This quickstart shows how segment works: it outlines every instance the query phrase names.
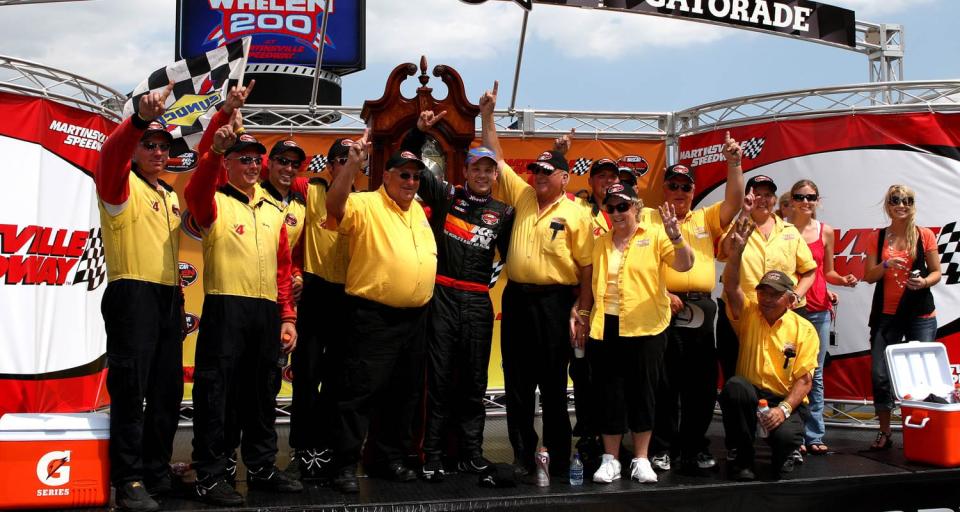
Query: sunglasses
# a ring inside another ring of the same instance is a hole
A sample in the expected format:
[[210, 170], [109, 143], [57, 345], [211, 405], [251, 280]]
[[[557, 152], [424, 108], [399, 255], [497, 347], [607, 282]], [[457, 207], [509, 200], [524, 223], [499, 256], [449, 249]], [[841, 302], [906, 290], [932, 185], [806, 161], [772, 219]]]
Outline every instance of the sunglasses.
[[293, 160], [280, 156], [276, 156], [278, 157], [271, 158], [280, 165], [285, 166], [289, 165], [294, 169], [299, 169], [302, 164], [302, 160]]
[[404, 171], [397, 174], [400, 179], [406, 181], [411, 179], [414, 181], [421, 181], [421, 175], [419, 172], [415, 173], [412, 173]]
[[902, 204], [905, 206], [909, 207], [914, 205], [915, 201], [913, 197], [890, 196], [887, 201], [888, 205], [893, 206], [898, 206]]
[[172, 145], [168, 143], [161, 143], [141, 142], [141, 146], [145, 148], [146, 150], [150, 151], [154, 151], [158, 149], [163, 152], [169, 151]]
[[627, 202], [622, 202], [615, 204], [609, 204], [605, 205], [606, 210], [608, 214], [612, 214], [615, 212], [624, 213], [628, 211], [631, 207], [631, 203]]
[[792, 197], [793, 200], [798, 202], [805, 201], [810, 202], [814, 202], [818, 200], [818, 194], [801, 194], [793, 194]]
[[532, 174], [536, 175], [538, 174], [542, 174], [545, 176], [550, 176], [556, 172], [557, 172], [557, 169], [553, 169], [537, 166], [530, 170]]
[[670, 182], [672, 183], [667, 183], [667, 187], [670, 191], [674, 191], [681, 190], [684, 192], [689, 192], [693, 190], [693, 185], [688, 183], [682, 184], [674, 183]]
[[259, 156], [241, 156], [236, 158], [230, 159], [231, 160], [235, 160], [245, 165], [249, 165], [253, 164], [260, 165], [263, 159]]

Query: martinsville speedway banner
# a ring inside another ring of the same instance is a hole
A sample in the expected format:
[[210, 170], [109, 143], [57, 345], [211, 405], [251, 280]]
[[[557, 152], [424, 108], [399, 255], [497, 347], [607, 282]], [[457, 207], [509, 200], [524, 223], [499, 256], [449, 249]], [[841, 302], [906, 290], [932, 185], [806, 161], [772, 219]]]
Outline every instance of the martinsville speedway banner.
[[61, 412], [92, 409], [105, 403], [105, 335], [100, 309], [106, 273], [92, 174], [102, 143], [115, 125], [101, 116], [42, 99], [0, 92], [0, 170], [5, 184], [4, 202], [0, 203], [0, 314], [0, 412]]
[[[960, 114], [912, 113], [883, 115], [854, 115], [756, 124], [729, 129], [731, 134], [743, 146], [745, 178], [761, 173], [770, 176], [778, 185], [778, 194], [784, 194], [798, 179], [810, 179], [817, 184], [822, 198], [817, 217], [835, 228], [835, 269], [842, 275], [850, 273], [862, 279], [867, 248], [864, 241], [869, 233], [890, 223], [883, 212], [883, 198], [889, 186], [900, 182], [916, 190], [917, 224], [931, 229], [937, 235], [943, 273], [940, 283], [932, 288], [938, 323], [938, 339], [947, 346], [955, 382], [960, 369], [960, 258], [958, 254], [960, 211], [954, 206], [960, 194]], [[871, 396], [868, 318], [874, 285], [859, 283], [855, 288], [831, 287], [839, 296], [835, 345], [831, 343], [825, 374], [825, 396], [834, 399], [863, 399]], [[680, 138], [680, 161], [696, 168], [697, 205], [707, 205], [722, 199], [726, 165], [720, 152], [722, 132], [718, 131]]]

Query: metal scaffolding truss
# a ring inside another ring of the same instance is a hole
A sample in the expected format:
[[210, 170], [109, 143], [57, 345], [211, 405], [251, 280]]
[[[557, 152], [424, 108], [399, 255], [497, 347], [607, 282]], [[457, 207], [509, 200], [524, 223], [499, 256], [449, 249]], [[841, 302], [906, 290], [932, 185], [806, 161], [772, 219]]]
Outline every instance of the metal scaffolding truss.
[[29, 61], [4, 56], [0, 56], [0, 91], [7, 91], [32, 96], [44, 97], [75, 107], [100, 114], [118, 122], [121, 118], [121, 111], [125, 96], [112, 88], [74, 74]]

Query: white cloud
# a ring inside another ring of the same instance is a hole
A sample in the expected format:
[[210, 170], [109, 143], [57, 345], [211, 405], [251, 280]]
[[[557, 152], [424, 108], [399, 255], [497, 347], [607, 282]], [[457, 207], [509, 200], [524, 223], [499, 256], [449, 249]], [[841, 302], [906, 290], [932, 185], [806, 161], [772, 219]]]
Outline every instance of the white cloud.
[[894, 22], [897, 20], [883, 19], [877, 17], [894, 14], [908, 9], [927, 4], [933, 3], [939, 0], [823, 0], [823, 3], [845, 8], [855, 11], [858, 20], [878, 23], [889, 22]]

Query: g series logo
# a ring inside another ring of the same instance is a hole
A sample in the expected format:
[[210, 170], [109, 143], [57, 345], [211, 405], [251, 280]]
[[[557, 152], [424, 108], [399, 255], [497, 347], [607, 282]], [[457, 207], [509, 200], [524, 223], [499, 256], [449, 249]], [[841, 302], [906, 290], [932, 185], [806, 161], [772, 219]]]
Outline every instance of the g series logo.
[[68, 449], [67, 451], [54, 451], [44, 454], [38, 461], [36, 469], [37, 478], [45, 485], [53, 487], [68, 484], [70, 479], [70, 467], [69, 465], [71, 453]]

